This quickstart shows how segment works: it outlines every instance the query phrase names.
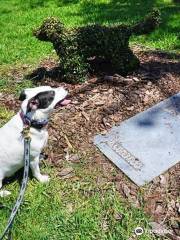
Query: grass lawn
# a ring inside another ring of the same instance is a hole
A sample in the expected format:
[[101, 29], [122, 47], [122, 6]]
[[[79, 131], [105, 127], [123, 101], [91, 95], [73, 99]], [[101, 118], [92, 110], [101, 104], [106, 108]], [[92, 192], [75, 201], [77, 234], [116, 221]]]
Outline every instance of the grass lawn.
[[[139, 239], [149, 240], [153, 238], [148, 232], [148, 219], [143, 212], [144, 211], [132, 207], [122, 202], [114, 189], [113, 185], [105, 186], [104, 190], [98, 189], [92, 179], [82, 178], [82, 180], [61, 180], [56, 176], [55, 178], [54, 173], [55, 169], [51, 169], [50, 166], [44, 168], [44, 171], [51, 173], [51, 182], [47, 185], [38, 184], [34, 179], [29, 182], [27, 191], [25, 197], [25, 201], [20, 213], [16, 219], [13, 231], [13, 235], [16, 240], [23, 240], [27, 239], [36, 240], [51, 240], [49, 239], [55, 240], [59, 239], [66, 240], [75, 239], [80, 240], [100, 239], [115, 240], [117, 239], [128, 240], [133, 234], [134, 229], [138, 226], [143, 227], [147, 231]], [[15, 182], [5, 187], [9, 190], [12, 190], [13, 194], [2, 201], [4, 208], [1, 208], [0, 213], [0, 233], [3, 230], [10, 212], [9, 209], [15, 200], [19, 187], [18, 183]]]
[[[20, 213], [15, 222], [13, 233], [14, 239], [19, 240], [47, 240], [51, 239], [74, 240], [89, 240], [93, 239], [102, 240], [118, 240], [116, 239], [129, 240], [133, 235], [134, 229], [139, 226], [143, 227], [147, 231], [137, 239], [144, 240], [150, 240], [154, 237], [148, 232], [149, 226], [148, 227], [149, 218], [144, 214], [142, 209], [138, 209], [124, 202], [116, 191], [114, 185], [106, 183], [101, 189], [96, 185], [96, 179], [98, 175], [103, 174], [97, 170], [92, 173], [87, 170], [83, 159], [81, 159], [82, 164], [74, 166], [76, 178], [62, 180], [58, 175], [58, 170], [53, 166], [47, 163], [42, 166], [44, 172], [48, 172], [51, 177], [50, 183], [46, 185], [39, 184], [35, 179], [30, 180], [26, 194], [24, 204]], [[153, 7], [157, 7], [161, 10], [162, 16], [162, 22], [159, 28], [153, 33], [147, 36], [135, 37], [131, 39], [132, 44], [140, 44], [152, 48], [158, 48], [164, 50], [178, 51], [179, 44], [178, 39], [178, 14], [179, 6], [175, 1], [167, 0], [122, 0], [118, 1], [114, 0], [83, 0], [79, 1], [75, 0], [28, 0], [24, 1], [20, 0], [1, 0], [0, 5], [0, 13], [1, 23], [0, 28], [1, 34], [0, 53], [0, 73], [3, 77], [0, 80], [0, 92], [9, 92], [17, 95], [22, 88], [33, 85], [30, 81], [13, 83], [11, 78], [8, 74], [11, 69], [24, 67], [26, 64], [28, 69], [38, 64], [40, 60], [49, 55], [55, 57], [51, 44], [38, 41], [32, 35], [32, 30], [36, 28], [47, 16], [57, 16], [69, 27], [82, 25], [90, 23], [97, 23], [110, 24], [122, 22], [123, 23], [133, 23], [143, 18]], [[17, 179], [4, 187], [12, 192], [11, 196], [0, 200], [0, 235], [5, 225], [10, 212], [19, 190], [19, 185]], [[0, 106], [0, 127], [15, 113], [4, 107]]]
[[51, 44], [38, 41], [32, 36], [32, 32], [47, 16], [57, 16], [64, 22], [66, 26], [70, 27], [82, 25], [90, 23], [100, 23], [104, 24], [121, 23], [133, 23], [143, 18], [153, 7], [157, 7], [160, 9], [162, 16], [162, 22], [159, 28], [153, 33], [148, 36], [137, 37], [132, 39], [132, 43], [138, 43], [153, 48], [159, 48], [165, 50], [177, 50], [179, 46], [178, 37], [178, 11], [180, 10], [180, 6], [172, 0], [135, 0], [122, 0], [118, 1], [114, 0], [79, 0], [81, 1], [73, 0], [46, 0], [29, 0], [25, 1], [17, 0], [13, 0], [9, 1], [5, 0], [1, 0], [0, 7], [1, 24], [0, 28], [1, 34], [1, 38], [0, 51], [1, 49], [0, 61], [2, 65], [11, 64], [18, 64], [27, 63], [25, 64], [37, 63], [46, 56], [53, 53]]

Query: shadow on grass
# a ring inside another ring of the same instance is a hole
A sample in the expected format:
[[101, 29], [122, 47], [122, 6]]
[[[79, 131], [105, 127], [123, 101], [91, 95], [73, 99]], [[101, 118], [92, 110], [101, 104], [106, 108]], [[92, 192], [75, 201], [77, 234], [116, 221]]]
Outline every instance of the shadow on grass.
[[149, 1], [138, 0], [136, 1], [132, 0], [128, 0], [128, 1], [124, 0], [118, 1], [112, 0], [108, 3], [97, 2], [91, 1], [85, 1], [80, 5], [80, 9], [79, 14], [84, 16], [83, 19], [83, 24], [88, 24], [89, 22], [96, 23], [120, 23], [118, 22], [127, 23], [131, 23], [141, 19], [147, 14], [147, 12], [151, 11], [154, 6], [155, 2], [155, 0]]

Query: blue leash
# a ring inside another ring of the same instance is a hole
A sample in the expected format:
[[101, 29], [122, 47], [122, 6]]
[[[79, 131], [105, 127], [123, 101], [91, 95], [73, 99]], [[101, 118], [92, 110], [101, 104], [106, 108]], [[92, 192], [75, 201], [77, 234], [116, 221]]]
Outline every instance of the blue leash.
[[7, 235], [8, 239], [8, 240], [12, 240], [12, 229], [15, 217], [23, 201], [24, 196], [28, 181], [29, 170], [30, 162], [30, 144], [31, 140], [29, 136], [28, 135], [29, 130], [26, 131], [26, 128], [24, 131], [24, 169], [22, 182], [19, 195], [9, 217], [7, 225], [1, 237], [0, 236], [0, 240], [3, 240]]

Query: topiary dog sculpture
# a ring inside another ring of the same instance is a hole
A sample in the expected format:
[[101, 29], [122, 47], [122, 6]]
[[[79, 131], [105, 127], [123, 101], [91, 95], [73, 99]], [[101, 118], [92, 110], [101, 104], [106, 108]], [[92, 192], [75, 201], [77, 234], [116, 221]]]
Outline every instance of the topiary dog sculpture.
[[139, 60], [133, 53], [129, 46], [129, 39], [133, 34], [138, 35], [147, 34], [153, 31], [159, 23], [160, 14], [158, 10], [153, 10], [150, 14], [146, 16], [144, 20], [132, 26], [119, 24], [110, 26], [98, 25], [99, 24], [85, 26], [69, 29], [65, 28], [64, 24], [54, 17], [47, 18], [37, 30], [35, 30], [34, 34], [40, 41], [48, 41], [52, 43], [57, 54], [60, 60], [60, 66], [64, 80], [67, 82], [83, 82], [86, 78], [90, 66], [88, 60], [89, 58], [94, 57], [108, 60], [116, 73], [125, 74], [136, 69], [139, 65]]

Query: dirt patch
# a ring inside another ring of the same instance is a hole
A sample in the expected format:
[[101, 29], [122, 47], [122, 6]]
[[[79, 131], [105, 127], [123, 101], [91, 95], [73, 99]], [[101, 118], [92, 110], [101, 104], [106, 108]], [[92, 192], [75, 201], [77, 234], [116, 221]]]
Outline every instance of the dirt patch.
[[[180, 91], [180, 80], [179, 73], [180, 70], [179, 55], [170, 55], [165, 53], [152, 51], [146, 52], [137, 49], [136, 52], [141, 61], [141, 65], [138, 71], [126, 77], [118, 76], [103, 78], [108, 72], [102, 72], [98, 76], [92, 76], [88, 82], [80, 85], [73, 85], [57, 82], [59, 76], [56, 72], [57, 68], [55, 62], [46, 61], [42, 63], [39, 69], [43, 68], [43, 75], [34, 75], [33, 79], [37, 81], [41, 80], [39, 84], [55, 86], [63, 85], [67, 88], [72, 99], [72, 104], [64, 109], [58, 110], [54, 113], [49, 128], [50, 137], [47, 151], [51, 162], [57, 166], [62, 167], [64, 159], [74, 162], [79, 163], [78, 157], [74, 156], [73, 149], [80, 154], [85, 157], [86, 169], [90, 172], [97, 168], [101, 173], [97, 178], [97, 184], [99, 185], [103, 182], [114, 182], [119, 193], [126, 199], [137, 207], [143, 207], [145, 211], [151, 215], [154, 221], [166, 224], [172, 228], [178, 237], [179, 231], [179, 224], [178, 219], [180, 212], [180, 206], [178, 202], [178, 196], [180, 189], [180, 164], [178, 164], [146, 186], [140, 189], [134, 184], [92, 145], [92, 138], [98, 133], [105, 133], [113, 126], [122, 121], [129, 118]], [[10, 108], [15, 105], [14, 101], [9, 99], [8, 104]], [[54, 81], [46, 72], [52, 73]], [[3, 105], [2, 96], [0, 102]], [[41, 70], [38, 74], [42, 74]]]

